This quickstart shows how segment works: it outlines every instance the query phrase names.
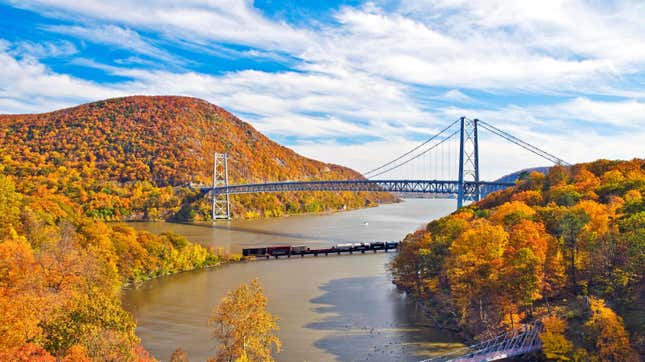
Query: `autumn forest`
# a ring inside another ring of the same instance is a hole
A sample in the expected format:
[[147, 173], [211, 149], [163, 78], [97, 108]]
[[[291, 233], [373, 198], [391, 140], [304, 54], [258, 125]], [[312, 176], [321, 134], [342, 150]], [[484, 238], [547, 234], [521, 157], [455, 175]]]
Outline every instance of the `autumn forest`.
[[645, 190], [645, 161], [636, 159], [631, 161], [599, 161], [567, 167], [555, 166], [546, 175], [535, 172], [523, 176], [514, 187], [490, 195], [483, 200], [430, 223], [405, 238], [399, 254], [390, 266], [396, 284], [426, 305], [434, 321], [450, 321], [441, 326], [454, 330], [471, 339], [482, 339], [538, 319], [544, 328], [540, 335], [543, 359], [563, 361], [635, 361], [644, 354], [645, 338]]

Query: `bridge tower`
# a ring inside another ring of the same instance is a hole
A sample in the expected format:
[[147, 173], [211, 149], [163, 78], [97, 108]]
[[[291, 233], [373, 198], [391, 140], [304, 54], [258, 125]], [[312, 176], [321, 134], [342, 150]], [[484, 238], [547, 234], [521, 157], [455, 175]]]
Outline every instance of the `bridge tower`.
[[[477, 125], [479, 121], [478, 119], [471, 120], [461, 116], [460, 121], [460, 140], [459, 163], [458, 188], [458, 208], [462, 207], [465, 201], [479, 201], [481, 194], [479, 183], [478, 136]], [[465, 182], [475, 182], [475, 187], [464, 188]]]
[[214, 160], [213, 186], [212, 195], [212, 220], [223, 219], [230, 219], [230, 202], [228, 193], [215, 193], [215, 188], [220, 187], [226, 187], [229, 185], [228, 180], [228, 155], [225, 153], [214, 153]]

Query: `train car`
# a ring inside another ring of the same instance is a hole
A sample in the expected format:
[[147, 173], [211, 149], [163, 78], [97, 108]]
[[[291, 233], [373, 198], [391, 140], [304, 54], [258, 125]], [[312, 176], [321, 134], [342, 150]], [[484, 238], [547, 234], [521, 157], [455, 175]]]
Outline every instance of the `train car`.
[[353, 250], [358, 251], [362, 251], [369, 250], [370, 248], [370, 243], [364, 242], [360, 242], [362, 243], [354, 243], [353, 246]]
[[387, 242], [386, 243], [386, 248], [389, 249], [394, 249], [398, 248], [399, 244], [399, 242], [397, 241], [389, 241]]
[[354, 245], [351, 243], [347, 243], [343, 244], [338, 244], [333, 247], [334, 250], [337, 251], [351, 251]]
[[256, 248], [245, 248], [242, 250], [243, 254], [243, 256], [263, 256], [267, 255], [267, 248], [265, 247], [258, 247]]
[[291, 250], [291, 246], [273, 246], [271, 247], [267, 247], [267, 255], [274, 256], [289, 255]]
[[371, 249], [374, 250], [380, 250], [385, 248], [385, 243], [383, 242], [372, 242], [370, 245]]
[[306, 246], [304, 245], [293, 245], [295, 246], [291, 246], [290, 254], [300, 254], [308, 250]]

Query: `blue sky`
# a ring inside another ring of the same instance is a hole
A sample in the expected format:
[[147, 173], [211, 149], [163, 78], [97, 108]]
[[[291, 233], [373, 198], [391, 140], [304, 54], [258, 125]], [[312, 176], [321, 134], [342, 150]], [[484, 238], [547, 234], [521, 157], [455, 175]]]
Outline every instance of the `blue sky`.
[[[199, 97], [228, 109], [269, 136], [307, 156], [364, 170], [408, 149], [461, 115], [484, 119], [573, 163], [600, 158], [645, 157], [645, 4], [641, 1], [514, 1], [490, 0], [372, 1], [295, 1], [116, 0], [108, 1], [34, 0], [0, 1], [0, 113], [31, 113], [44, 112], [100, 99], [136, 94], [169, 94]], [[489, 178], [523, 167], [545, 163], [498, 140], [482, 137], [482, 173]]]

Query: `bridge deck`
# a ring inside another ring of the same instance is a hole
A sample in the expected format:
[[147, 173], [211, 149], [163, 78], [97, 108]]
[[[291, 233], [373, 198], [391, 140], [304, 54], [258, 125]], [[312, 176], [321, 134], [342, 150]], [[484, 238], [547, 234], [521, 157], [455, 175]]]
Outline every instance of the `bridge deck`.
[[[216, 187], [200, 187], [201, 191], [205, 193], [213, 192], [217, 194], [238, 194], [268, 192], [314, 191], [351, 191], [390, 192], [423, 193], [451, 195], [459, 194], [459, 181], [447, 180], [340, 180], [338, 181], [296, 181], [261, 183], [232, 185]], [[463, 182], [464, 193], [470, 194], [479, 193], [483, 196], [491, 192], [513, 186], [515, 183], [478, 181], [480, 182]]]

